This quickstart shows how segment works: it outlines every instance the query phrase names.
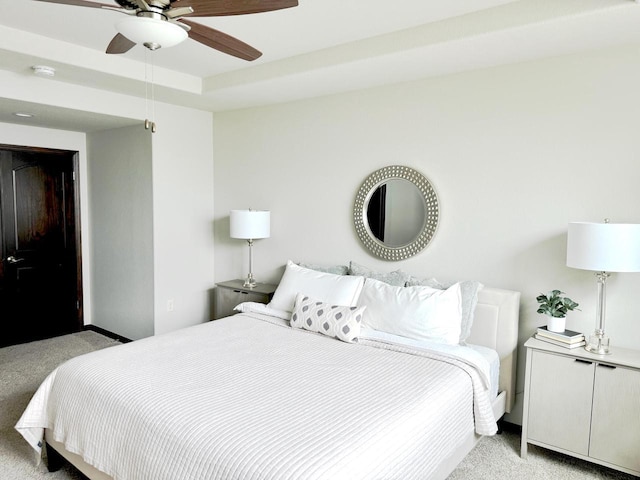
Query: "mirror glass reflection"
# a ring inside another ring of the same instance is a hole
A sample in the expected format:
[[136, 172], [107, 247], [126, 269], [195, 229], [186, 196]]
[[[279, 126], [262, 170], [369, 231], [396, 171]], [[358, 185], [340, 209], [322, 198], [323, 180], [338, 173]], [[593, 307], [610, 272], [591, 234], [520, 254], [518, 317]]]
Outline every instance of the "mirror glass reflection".
[[382, 183], [373, 191], [366, 205], [366, 212], [367, 222], [373, 236], [387, 247], [394, 248], [406, 246], [415, 241], [424, 229], [427, 213], [424, 197], [416, 185], [406, 179], [391, 179]]

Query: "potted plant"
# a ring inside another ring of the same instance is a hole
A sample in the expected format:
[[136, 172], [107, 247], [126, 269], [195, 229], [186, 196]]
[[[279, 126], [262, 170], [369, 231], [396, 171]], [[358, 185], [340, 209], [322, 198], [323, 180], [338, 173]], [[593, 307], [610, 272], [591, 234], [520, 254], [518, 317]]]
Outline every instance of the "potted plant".
[[540, 305], [536, 313], [544, 314], [548, 316], [547, 329], [553, 332], [564, 332], [566, 323], [566, 316], [569, 311], [576, 310], [579, 305], [568, 297], [564, 296], [564, 292], [557, 290], [552, 290], [546, 295], [541, 293], [536, 299]]

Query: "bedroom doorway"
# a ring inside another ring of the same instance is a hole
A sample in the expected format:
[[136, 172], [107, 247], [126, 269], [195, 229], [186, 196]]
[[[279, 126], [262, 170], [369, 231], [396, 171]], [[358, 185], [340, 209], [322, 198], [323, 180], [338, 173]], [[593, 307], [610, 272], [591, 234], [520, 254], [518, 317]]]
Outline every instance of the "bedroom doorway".
[[75, 180], [78, 167], [78, 153], [71, 151], [4, 145], [0, 145], [0, 300], [0, 347], [79, 331], [82, 327], [82, 295], [78, 190]]

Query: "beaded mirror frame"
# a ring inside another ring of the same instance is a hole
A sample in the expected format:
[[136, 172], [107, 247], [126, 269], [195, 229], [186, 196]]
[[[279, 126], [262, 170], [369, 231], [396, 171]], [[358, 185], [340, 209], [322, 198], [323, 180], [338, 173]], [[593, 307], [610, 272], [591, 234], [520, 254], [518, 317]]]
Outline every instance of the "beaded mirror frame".
[[[362, 184], [357, 193], [353, 208], [353, 222], [358, 236], [365, 247], [374, 255], [382, 259], [390, 261], [399, 261], [412, 257], [427, 247], [435, 234], [439, 219], [439, 202], [436, 192], [429, 180], [419, 172], [409, 167], [397, 165], [393, 165], [378, 169], [368, 176]], [[393, 179], [399, 179], [407, 181], [414, 185], [421, 194], [425, 209], [425, 220], [422, 227], [413, 240], [404, 245], [398, 246], [391, 246], [387, 245], [376, 237], [370, 228], [367, 216], [367, 209], [372, 196], [380, 186]]]

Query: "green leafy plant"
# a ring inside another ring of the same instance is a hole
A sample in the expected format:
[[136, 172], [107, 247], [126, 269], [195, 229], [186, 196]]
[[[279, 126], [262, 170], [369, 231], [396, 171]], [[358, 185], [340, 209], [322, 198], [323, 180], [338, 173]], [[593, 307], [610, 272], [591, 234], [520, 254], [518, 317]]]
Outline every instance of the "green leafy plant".
[[552, 290], [546, 295], [542, 294], [535, 298], [540, 305], [536, 313], [545, 314], [557, 318], [563, 318], [567, 316], [568, 311], [579, 310], [577, 307], [580, 305], [564, 295], [564, 293], [559, 290]]

